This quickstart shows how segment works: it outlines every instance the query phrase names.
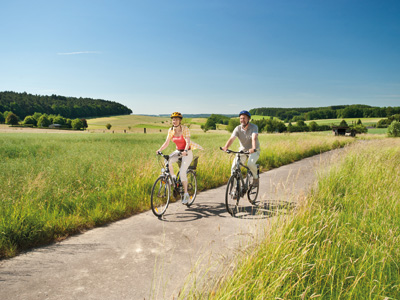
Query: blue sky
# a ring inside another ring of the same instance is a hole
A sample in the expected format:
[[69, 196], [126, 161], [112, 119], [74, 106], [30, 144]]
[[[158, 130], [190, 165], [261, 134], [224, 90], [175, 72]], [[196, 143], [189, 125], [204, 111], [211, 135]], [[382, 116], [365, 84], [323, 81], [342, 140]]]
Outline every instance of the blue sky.
[[275, 1], [198, 0], [128, 1], [111, 0], [25, 1], [4, 1], [0, 6], [0, 91], [13, 91], [44, 95], [56, 94], [65, 96], [99, 98], [123, 103], [138, 114], [162, 114], [177, 111], [184, 113], [236, 113], [241, 110], [259, 107], [309, 107], [345, 104], [366, 104], [374, 106], [400, 106], [400, 1], [311, 0]]

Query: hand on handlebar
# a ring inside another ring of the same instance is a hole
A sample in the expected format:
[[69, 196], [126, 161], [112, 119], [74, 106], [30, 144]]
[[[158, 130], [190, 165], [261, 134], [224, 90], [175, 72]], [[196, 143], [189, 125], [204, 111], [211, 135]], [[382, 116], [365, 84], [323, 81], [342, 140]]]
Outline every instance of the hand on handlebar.
[[227, 153], [245, 154], [249, 154], [253, 153], [257, 151], [256, 149], [250, 149], [247, 151], [245, 151], [241, 150], [237, 152], [229, 149], [226, 147], [220, 147], [220, 150], [225, 151]]
[[250, 154], [254, 153], [258, 150], [254, 149], [249, 149], [248, 152]]
[[230, 153], [231, 150], [228, 149], [228, 147], [220, 147], [220, 151], [221, 150], [225, 152]]

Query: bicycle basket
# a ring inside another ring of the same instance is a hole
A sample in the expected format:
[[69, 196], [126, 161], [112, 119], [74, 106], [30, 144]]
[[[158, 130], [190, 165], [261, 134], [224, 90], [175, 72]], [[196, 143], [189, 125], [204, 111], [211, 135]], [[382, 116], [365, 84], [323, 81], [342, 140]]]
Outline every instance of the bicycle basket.
[[194, 157], [193, 158], [191, 165], [190, 164], [189, 169], [196, 170], [198, 162], [198, 158], [200, 157], [196, 156]]
[[[198, 158], [199, 158], [198, 156], [194, 156], [190, 166], [189, 165], [189, 169], [196, 170], [198, 162]], [[181, 160], [177, 160], [179, 161], [177, 162], [180, 169], [181, 165]]]

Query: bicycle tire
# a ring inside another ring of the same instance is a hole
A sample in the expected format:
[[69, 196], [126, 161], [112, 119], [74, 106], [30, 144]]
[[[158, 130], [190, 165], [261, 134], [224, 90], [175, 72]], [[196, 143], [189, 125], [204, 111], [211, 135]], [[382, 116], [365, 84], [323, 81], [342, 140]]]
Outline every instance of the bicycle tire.
[[238, 205], [240, 198], [240, 180], [238, 180], [237, 176], [233, 175], [232, 175], [229, 180], [227, 185], [225, 199], [226, 208], [229, 213], [233, 216], [234, 216], [237, 210]]
[[247, 176], [249, 176], [249, 189], [247, 192], [247, 197], [249, 201], [252, 205], [255, 205], [258, 195], [259, 191], [259, 184], [257, 187], [253, 187], [252, 185], [253, 181], [253, 177], [251, 173]]
[[151, 195], [151, 207], [153, 212], [157, 217], [161, 217], [166, 211], [168, 207], [170, 201], [171, 195], [171, 189], [170, 185], [168, 181], [168, 177], [160, 176], [159, 176], [153, 185]]
[[195, 200], [197, 193], [197, 180], [195, 172], [192, 170], [188, 170], [187, 174], [188, 184], [187, 190], [189, 194], [190, 197], [188, 202], [187, 205], [189, 207], [192, 205]]

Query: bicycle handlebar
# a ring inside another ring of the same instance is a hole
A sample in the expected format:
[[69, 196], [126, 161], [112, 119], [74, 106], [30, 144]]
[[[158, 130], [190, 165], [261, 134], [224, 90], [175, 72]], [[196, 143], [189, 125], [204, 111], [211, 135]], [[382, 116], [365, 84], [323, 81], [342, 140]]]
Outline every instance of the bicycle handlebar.
[[[166, 155], [159, 151], [157, 151], [157, 154], [164, 157], [166, 160], [170, 160], [168, 159], [172, 156], [169, 155]], [[184, 151], [180, 151], [180, 154], [179, 152], [178, 157], [182, 157], [182, 152]]]
[[[241, 150], [237, 152], [238, 151], [235, 151], [228, 149], [224, 152], [228, 153], [241, 154], [250, 154], [249, 151], [245, 151]], [[220, 149], [220, 150], [224, 151], [221, 146]], [[256, 152], [257, 152], [257, 150], [253, 151]]]

